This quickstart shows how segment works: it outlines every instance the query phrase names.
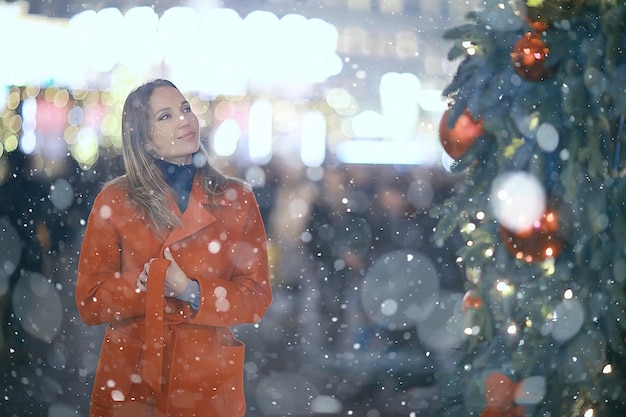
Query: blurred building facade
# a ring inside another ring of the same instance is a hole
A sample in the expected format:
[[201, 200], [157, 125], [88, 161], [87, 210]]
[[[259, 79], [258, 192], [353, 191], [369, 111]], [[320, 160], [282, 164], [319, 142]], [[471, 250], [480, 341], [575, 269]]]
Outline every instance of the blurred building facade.
[[[5, 57], [14, 64], [0, 69], [0, 87], [5, 88], [4, 102], [13, 87], [29, 87], [24, 97], [37, 96], [47, 88], [46, 98], [59, 108], [81, 106], [86, 91], [91, 93], [88, 104], [96, 102], [113, 115], [98, 122], [108, 123], [104, 132], [111, 140], [100, 141], [100, 147], [112, 146], [119, 151], [116, 116], [126, 92], [147, 78], [164, 77], [173, 79], [181, 89], [197, 96], [199, 104], [208, 112], [205, 124], [214, 140], [221, 124], [236, 129], [230, 141], [240, 141], [224, 152], [266, 163], [274, 152], [301, 153], [306, 120], [320, 120], [319, 135], [306, 141], [321, 141], [322, 155], [310, 164], [320, 164], [327, 155], [347, 162], [437, 164], [441, 154], [437, 138], [437, 124], [445, 106], [439, 94], [456, 65], [446, 60], [448, 45], [442, 37], [444, 29], [458, 24], [472, 4], [466, 2], [376, 1], [372, 0], [312, 1], [230, 1], [168, 1], [0, 2], [0, 20], [11, 21], [0, 30], [3, 38], [17, 41], [5, 44]], [[270, 104], [271, 130], [261, 139], [272, 143], [260, 156], [250, 155], [249, 109], [259, 99]], [[9, 153], [18, 145], [8, 132], [19, 133], [24, 126], [17, 126], [12, 114], [4, 115], [2, 144]], [[91, 165], [98, 155], [83, 144], [81, 165]], [[58, 89], [67, 90], [66, 100], [54, 96]], [[50, 114], [48, 119], [67, 119], [68, 114]], [[71, 148], [73, 130], [64, 139]], [[155, 43], [168, 43], [169, 47], [157, 48]], [[188, 34], [192, 41], [181, 41]], [[104, 95], [94, 99], [94, 92]]]

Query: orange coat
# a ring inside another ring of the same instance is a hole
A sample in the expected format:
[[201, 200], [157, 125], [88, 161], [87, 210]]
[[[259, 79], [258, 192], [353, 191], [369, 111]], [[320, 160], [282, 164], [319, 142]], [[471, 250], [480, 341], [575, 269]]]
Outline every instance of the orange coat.
[[[87, 224], [78, 267], [76, 298], [80, 316], [87, 325], [107, 324], [94, 381], [90, 417], [189, 417], [193, 416], [238, 417], [245, 415], [243, 384], [244, 344], [235, 338], [229, 326], [259, 321], [270, 304], [271, 299], [265, 230], [254, 195], [245, 185], [234, 182], [219, 198], [217, 205], [209, 203], [200, 186], [196, 175], [186, 211], [181, 214], [172, 198], [170, 207], [179, 217], [184, 225], [158, 234], [128, 201], [126, 192], [117, 186], [105, 187], [96, 198]], [[185, 302], [163, 296], [165, 271], [169, 263], [162, 254], [168, 245], [182, 270], [199, 284], [201, 301], [197, 312]], [[137, 291], [137, 278], [144, 266], [152, 258], [161, 258], [152, 264], [146, 292]]]

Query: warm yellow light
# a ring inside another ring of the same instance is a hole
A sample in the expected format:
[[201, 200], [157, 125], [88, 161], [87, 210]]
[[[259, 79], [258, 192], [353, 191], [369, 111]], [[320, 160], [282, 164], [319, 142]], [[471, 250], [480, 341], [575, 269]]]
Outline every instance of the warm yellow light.
[[14, 114], [13, 116], [8, 119], [8, 123], [7, 126], [8, 130], [12, 132], [13, 133], [18, 133], [22, 128], [22, 118], [20, 115]]
[[36, 85], [34, 86], [29, 86], [25, 87], [23, 94], [24, 99], [25, 98], [30, 98], [37, 97], [40, 92], [40, 87]]
[[329, 90], [326, 94], [325, 99], [328, 105], [334, 109], [338, 114], [345, 115], [352, 115], [356, 113], [358, 109], [358, 103], [356, 99], [346, 90], [342, 88], [334, 88]]
[[65, 107], [68, 103], [70, 98], [69, 93], [67, 90], [63, 89], [56, 91], [54, 95], [52, 100], [54, 103], [56, 107]]
[[4, 147], [7, 152], [12, 152], [16, 150], [18, 146], [19, 142], [17, 136], [12, 134], [5, 138], [4, 143]]
[[78, 127], [74, 125], [70, 125], [65, 129], [64, 134], [64, 139], [65, 141], [68, 145], [72, 145], [76, 143], [79, 131]]
[[512, 295], [514, 291], [514, 287], [506, 281], [500, 281], [496, 282], [496, 288], [503, 296], [507, 296]]
[[6, 107], [11, 110], [15, 110], [21, 102], [21, 98], [18, 90], [13, 90], [8, 96], [6, 100]]
[[99, 153], [99, 148], [98, 139], [93, 130], [87, 129], [83, 129], [78, 132], [76, 143], [72, 147], [71, 151], [73, 156], [78, 163], [84, 166], [92, 166], [97, 161]]
[[550, 276], [554, 274], [555, 270], [555, 261], [554, 257], [548, 257], [543, 261], [542, 265], [541, 265], [547, 276]]

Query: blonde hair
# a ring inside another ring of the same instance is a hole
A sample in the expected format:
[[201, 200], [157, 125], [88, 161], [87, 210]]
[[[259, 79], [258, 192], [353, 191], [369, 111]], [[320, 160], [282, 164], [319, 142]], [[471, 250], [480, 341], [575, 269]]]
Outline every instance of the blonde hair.
[[[156, 79], [137, 88], [129, 94], [124, 104], [122, 118], [122, 154], [126, 174], [113, 180], [107, 184], [119, 186], [127, 190], [129, 200], [139, 208], [152, 222], [155, 227], [159, 230], [180, 225], [180, 220], [168, 210], [168, 203], [172, 191], [165, 181], [160, 169], [156, 166], [155, 161], [147, 146], [150, 135], [150, 108], [149, 101], [155, 89], [161, 87], [170, 87], [179, 90], [172, 82], [162, 79]], [[194, 163], [200, 172], [201, 186], [206, 194], [212, 197], [224, 191], [228, 183], [234, 179], [225, 176], [216, 169], [210, 165], [208, 152], [206, 147], [201, 141], [199, 150], [193, 156]]]

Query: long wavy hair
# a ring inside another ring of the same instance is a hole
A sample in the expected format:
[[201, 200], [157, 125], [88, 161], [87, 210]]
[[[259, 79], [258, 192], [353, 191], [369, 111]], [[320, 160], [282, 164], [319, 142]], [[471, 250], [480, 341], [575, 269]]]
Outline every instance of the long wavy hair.
[[[171, 81], [163, 79], [156, 79], [140, 86], [129, 94], [124, 104], [122, 118], [122, 154], [126, 174], [111, 181], [108, 185], [117, 185], [127, 190], [129, 200], [137, 206], [152, 222], [158, 230], [179, 226], [182, 222], [168, 208], [168, 202], [173, 191], [166, 183], [160, 170], [155, 163], [155, 157], [149, 152], [148, 142], [151, 135], [150, 116], [150, 99], [156, 88], [163, 87], [177, 88]], [[209, 164], [209, 154], [206, 146], [201, 139], [199, 149], [193, 156], [193, 161], [200, 173], [201, 183], [203, 190], [209, 197], [213, 197], [225, 190], [228, 182], [234, 179], [225, 176]], [[216, 200], [209, 198], [210, 202]]]

